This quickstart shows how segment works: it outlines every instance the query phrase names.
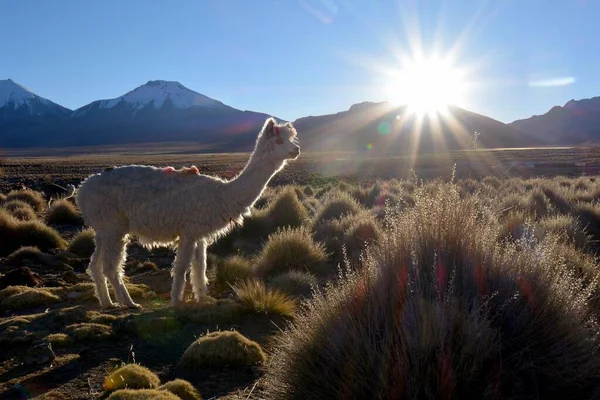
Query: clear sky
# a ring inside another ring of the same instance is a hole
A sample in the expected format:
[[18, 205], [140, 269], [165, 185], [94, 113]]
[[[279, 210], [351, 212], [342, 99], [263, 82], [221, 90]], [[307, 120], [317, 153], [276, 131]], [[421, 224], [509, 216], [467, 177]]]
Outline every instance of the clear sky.
[[151, 79], [177, 80], [189, 88], [237, 108], [265, 112], [287, 120], [345, 110], [354, 102], [387, 100], [386, 89], [390, 80], [381, 71], [400, 67], [399, 54], [412, 54], [418, 47], [426, 54], [452, 52], [456, 65], [467, 69], [470, 86], [462, 106], [505, 122], [545, 112], [554, 105], [564, 105], [568, 100], [600, 96], [600, 38], [599, 34], [600, 0], [289, 0], [106, 0], [100, 1], [64, 0], [0, 1], [0, 79], [10, 78], [42, 96], [73, 109], [95, 100], [117, 97]]

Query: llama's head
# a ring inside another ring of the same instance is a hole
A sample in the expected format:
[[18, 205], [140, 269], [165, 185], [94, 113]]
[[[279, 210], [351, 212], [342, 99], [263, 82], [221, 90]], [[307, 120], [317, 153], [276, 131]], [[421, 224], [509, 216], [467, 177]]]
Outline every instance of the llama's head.
[[273, 118], [268, 118], [264, 125], [258, 140], [256, 151], [260, 151], [274, 163], [277, 164], [283, 163], [284, 161], [297, 159], [300, 154], [300, 149], [297, 138], [297, 132], [291, 123], [278, 125]]

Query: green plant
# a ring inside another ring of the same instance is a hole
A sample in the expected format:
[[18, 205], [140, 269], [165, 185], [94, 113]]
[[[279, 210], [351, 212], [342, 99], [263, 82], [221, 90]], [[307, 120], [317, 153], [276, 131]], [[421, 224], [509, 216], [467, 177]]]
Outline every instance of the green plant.
[[270, 236], [256, 260], [256, 273], [260, 276], [274, 276], [291, 270], [308, 271], [318, 274], [323, 272], [323, 265], [327, 260], [327, 255], [322, 245], [314, 242], [309, 232], [304, 228], [297, 228], [295, 229], [285, 228]]
[[143, 389], [139, 390], [125, 389], [121, 389], [112, 393], [108, 396], [107, 400], [180, 400], [180, 397], [170, 392], [165, 390]]
[[202, 400], [200, 392], [190, 383], [184, 380], [180, 379], [175, 379], [164, 384], [158, 387], [159, 390], [166, 390], [176, 395], [182, 400]]
[[46, 205], [46, 202], [42, 193], [27, 189], [22, 190], [10, 191], [6, 197], [6, 201], [9, 202], [13, 200], [19, 200], [29, 204], [37, 212], [43, 211]]
[[32, 308], [44, 305], [52, 304], [60, 301], [60, 298], [49, 291], [45, 289], [36, 288], [32, 288], [25, 286], [9, 286], [9, 287], [0, 291], [0, 308], [16, 310]]
[[224, 331], [222, 332], [212, 332], [200, 338], [191, 344], [181, 357], [180, 364], [182, 367], [190, 368], [212, 366], [250, 366], [264, 361], [266, 357], [259, 344], [247, 338], [236, 331]]
[[66, 243], [57, 231], [45, 225], [41, 222], [37, 220], [33, 221], [20, 221], [16, 219], [5, 210], [0, 209], [0, 256], [6, 256], [18, 249], [24, 246], [34, 246], [43, 251], [65, 247]]
[[323, 204], [313, 219], [313, 227], [320, 223], [327, 220], [337, 219], [349, 215], [359, 214], [362, 210], [361, 207], [353, 197], [347, 193], [338, 191], [327, 195], [323, 202]]
[[160, 379], [155, 373], [140, 365], [136, 364], [126, 364], [117, 369], [104, 378], [104, 390], [109, 391], [114, 391], [120, 389], [154, 389], [158, 387], [160, 383]]
[[17, 219], [23, 221], [31, 221], [37, 219], [37, 215], [34, 209], [30, 204], [20, 200], [10, 200], [1, 205], [5, 210], [9, 211], [10, 214]]
[[250, 260], [240, 256], [233, 256], [224, 260], [217, 265], [214, 285], [217, 292], [227, 291], [231, 289], [230, 284], [250, 278], [253, 274], [253, 268]]
[[310, 297], [314, 288], [318, 288], [318, 279], [312, 274], [307, 272], [297, 271], [290, 271], [288, 272], [270, 279], [269, 286], [294, 297]]
[[113, 334], [112, 326], [96, 323], [77, 323], [68, 326], [65, 328], [67, 332], [71, 336], [77, 340], [84, 341], [89, 341], [104, 340], [110, 338]]
[[296, 311], [296, 302], [286, 294], [276, 289], [268, 289], [262, 281], [254, 279], [249, 279], [233, 285], [233, 289], [240, 301], [251, 311], [268, 314], [275, 314], [290, 317], [294, 315]]

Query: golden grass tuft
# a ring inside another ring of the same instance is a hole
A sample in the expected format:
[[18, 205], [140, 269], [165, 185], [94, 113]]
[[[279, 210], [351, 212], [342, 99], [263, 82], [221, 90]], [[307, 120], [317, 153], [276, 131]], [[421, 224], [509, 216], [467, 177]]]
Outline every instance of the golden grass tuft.
[[318, 224], [327, 220], [337, 219], [349, 215], [359, 214], [363, 209], [351, 195], [345, 192], [336, 191], [328, 194], [323, 200], [323, 203], [320, 209], [314, 217], [312, 223], [314, 227]]
[[216, 292], [222, 292], [231, 290], [230, 284], [231, 285], [249, 278], [253, 276], [254, 273], [251, 261], [243, 257], [235, 255], [221, 261], [217, 265], [214, 285]]
[[287, 317], [291, 317], [295, 314], [297, 307], [295, 300], [283, 292], [276, 289], [267, 288], [262, 281], [255, 279], [249, 279], [233, 285], [233, 289], [239, 299], [245, 307], [254, 312], [275, 315], [281, 315]]
[[67, 250], [70, 252], [75, 254], [80, 257], [85, 258], [89, 258], [93, 253], [95, 249], [95, 240], [94, 242], [95, 233], [93, 229], [89, 228], [79, 232], [71, 241], [68, 246]]
[[251, 366], [263, 362], [266, 358], [262, 349], [259, 344], [247, 338], [236, 331], [224, 331], [222, 332], [212, 332], [200, 338], [191, 344], [181, 357], [180, 364], [182, 367], [191, 369], [199, 367], [222, 366]]
[[33, 308], [45, 305], [53, 304], [60, 301], [61, 299], [47, 290], [38, 288], [32, 288], [24, 286], [9, 286], [9, 287], [0, 291], [0, 308], [7, 309], [17, 310]]
[[18, 190], [9, 192], [6, 197], [6, 201], [9, 202], [13, 200], [19, 200], [29, 204], [36, 212], [40, 212], [44, 210], [46, 206], [46, 201], [42, 193], [32, 190], [27, 189], [23, 190]]
[[71, 336], [77, 340], [82, 341], [94, 341], [105, 340], [113, 336], [113, 331], [112, 327], [107, 325], [96, 323], [78, 323], [67, 326], [65, 329]]
[[47, 336], [44, 340], [50, 344], [51, 344], [53, 348], [65, 348], [71, 346], [73, 342], [72, 338], [68, 335], [64, 333], [55, 333]]
[[164, 384], [158, 387], [158, 390], [165, 390], [170, 392], [174, 394], [183, 400], [202, 400], [202, 397], [200, 393], [192, 384], [187, 381], [180, 379], [175, 379]]
[[83, 219], [76, 206], [66, 199], [60, 199], [53, 202], [52, 203], [45, 217], [46, 223], [54, 225], [83, 225]]
[[108, 396], [107, 400], [178, 400], [181, 398], [176, 395], [166, 390], [144, 389], [139, 390], [125, 389], [115, 391]]
[[24, 246], [34, 246], [43, 251], [47, 251], [53, 249], [63, 249], [67, 244], [57, 231], [49, 227], [38, 220], [30, 221], [19, 221], [7, 212], [6, 210], [0, 209], [0, 256], [6, 256]]
[[292, 271], [276, 276], [270, 280], [269, 285], [272, 288], [280, 291], [294, 297], [305, 297], [307, 298], [311, 296], [314, 289], [318, 287], [318, 279], [311, 273], [299, 271]]
[[29, 204], [23, 201], [19, 200], [11, 200], [3, 203], [1, 207], [8, 211], [12, 216], [19, 220], [24, 221], [31, 221], [37, 219], [37, 215], [33, 207]]
[[104, 380], [104, 390], [109, 392], [121, 389], [156, 389], [160, 383], [159, 377], [149, 369], [137, 364], [125, 364], [106, 376]]

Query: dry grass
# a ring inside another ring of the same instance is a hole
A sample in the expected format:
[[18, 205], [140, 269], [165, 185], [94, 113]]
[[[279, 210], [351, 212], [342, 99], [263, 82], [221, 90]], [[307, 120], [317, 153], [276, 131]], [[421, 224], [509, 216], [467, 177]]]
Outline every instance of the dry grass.
[[222, 332], [212, 332], [200, 338], [191, 344], [181, 357], [180, 364], [182, 367], [192, 369], [200, 367], [221, 366], [251, 366], [263, 362], [266, 358], [264, 353], [259, 344], [247, 338], [236, 331], [224, 331]]
[[7, 211], [0, 209], [0, 256], [6, 256], [24, 246], [34, 246], [43, 251], [47, 251], [53, 249], [60, 249], [65, 247], [66, 243], [57, 231], [37, 220], [31, 221], [19, 221], [7, 212]]
[[307, 272], [295, 271], [291, 271], [280, 275], [279, 275], [270, 280], [269, 285], [271, 287], [294, 297], [302, 297], [306, 298], [311, 297], [312, 291], [318, 287], [318, 279], [312, 274]]
[[165, 390], [143, 389], [139, 390], [125, 389], [115, 391], [108, 396], [107, 400], [180, 400], [180, 397], [170, 392]]
[[61, 199], [53, 202], [50, 207], [46, 215], [46, 223], [54, 225], [83, 225], [83, 219], [80, 213], [75, 206], [68, 199]]
[[46, 201], [42, 193], [36, 191], [30, 190], [17, 190], [9, 192], [6, 196], [6, 201], [9, 202], [13, 200], [19, 200], [29, 204], [36, 212], [40, 212], [44, 210], [46, 206]]
[[334, 191], [336, 192], [327, 194], [320, 209], [314, 217], [313, 220], [313, 226], [316, 226], [324, 221], [337, 219], [349, 215], [354, 215], [362, 212], [362, 208], [352, 196], [345, 192]]
[[2, 208], [6, 210], [14, 217], [19, 220], [24, 221], [31, 221], [37, 219], [37, 215], [34, 209], [30, 204], [20, 200], [12, 200], [6, 202], [2, 204]]
[[148, 369], [138, 364], [126, 364], [105, 377], [104, 384], [104, 390], [109, 392], [121, 389], [154, 389], [158, 387], [160, 383], [159, 377], [154, 373]]
[[176, 379], [166, 383], [158, 387], [159, 390], [165, 390], [170, 392], [176, 395], [182, 400], [202, 400], [200, 392], [190, 383], [184, 380], [180, 379]]
[[216, 273], [214, 284], [215, 290], [218, 292], [222, 292], [231, 290], [231, 285], [249, 278], [254, 275], [253, 267], [250, 260], [240, 256], [232, 256], [218, 263]]
[[111, 326], [97, 323], [79, 323], [70, 325], [65, 328], [68, 334], [78, 341], [98, 341], [105, 340], [112, 337], [113, 333], [113, 330]]
[[75, 254], [80, 257], [86, 258], [90, 258], [95, 249], [95, 241], [94, 243], [95, 232], [91, 229], [85, 229], [77, 234], [71, 241], [68, 246], [67, 250], [70, 252]]
[[295, 314], [297, 307], [295, 300], [283, 292], [276, 289], [267, 288], [262, 281], [254, 279], [248, 279], [233, 286], [233, 289], [241, 303], [251, 311], [261, 313], [275, 315], [281, 315], [287, 317], [291, 317]]
[[19, 310], [33, 308], [45, 305], [49, 305], [60, 301], [60, 298], [46, 289], [32, 288], [24, 286], [9, 286], [9, 287], [0, 291], [0, 308], [4, 309]]

